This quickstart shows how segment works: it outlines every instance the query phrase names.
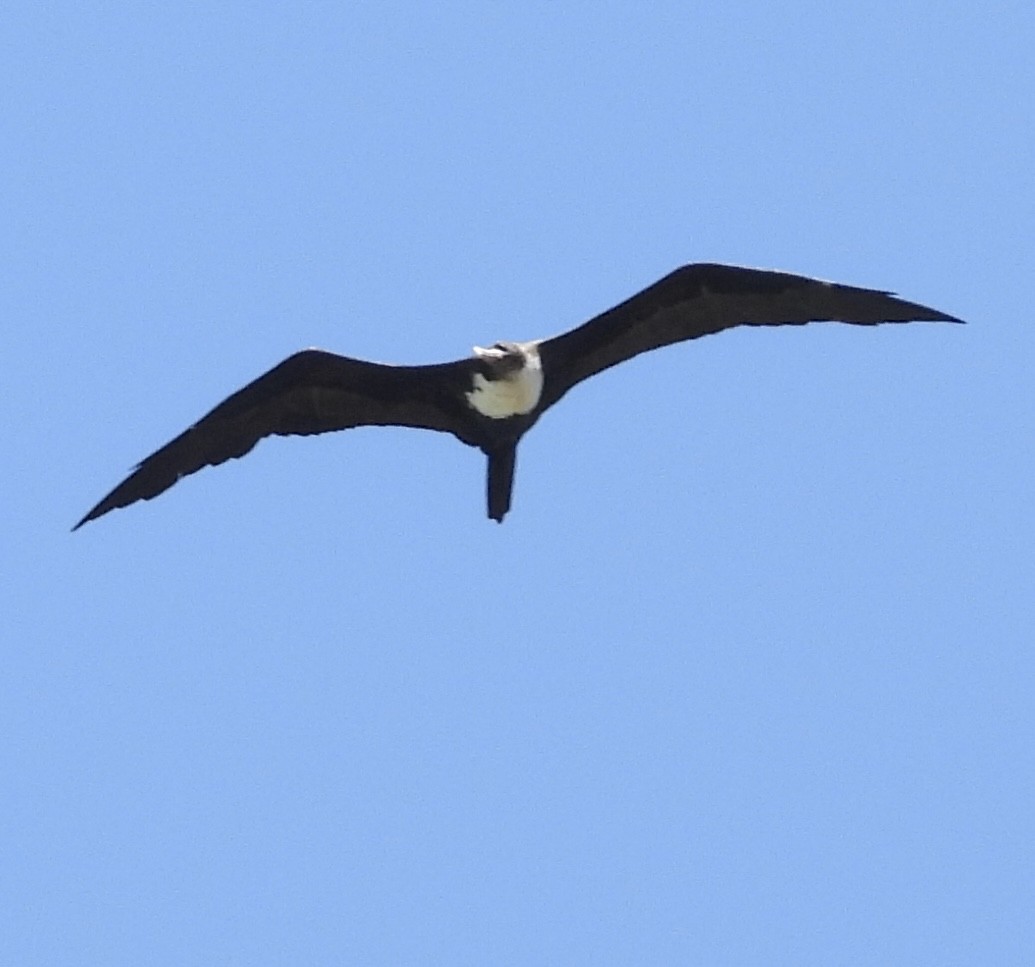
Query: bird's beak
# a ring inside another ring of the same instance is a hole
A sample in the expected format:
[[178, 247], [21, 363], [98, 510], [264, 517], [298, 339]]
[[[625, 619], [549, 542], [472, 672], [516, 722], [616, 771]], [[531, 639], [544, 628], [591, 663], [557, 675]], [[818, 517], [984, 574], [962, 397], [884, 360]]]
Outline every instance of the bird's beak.
[[473, 351], [474, 355], [480, 358], [491, 359], [500, 359], [506, 355], [505, 351], [497, 348], [488, 348], [473, 346]]

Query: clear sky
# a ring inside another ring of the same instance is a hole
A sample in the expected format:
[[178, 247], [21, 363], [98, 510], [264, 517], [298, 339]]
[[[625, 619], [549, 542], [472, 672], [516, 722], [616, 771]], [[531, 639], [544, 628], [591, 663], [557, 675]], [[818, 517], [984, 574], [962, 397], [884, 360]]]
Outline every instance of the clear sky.
[[[1035, 625], [1032, 270], [1035, 263], [1035, 10], [1031, 3], [281, 3], [6, 3], [0, 64], [0, 305], [3, 555], [0, 576], [0, 965], [1029, 964], [1035, 961]], [[761, 265], [890, 290], [965, 318], [970, 324], [738, 330], [645, 356], [578, 387], [522, 443], [513, 512], [501, 527], [485, 519], [483, 457], [444, 435], [395, 429], [263, 442], [252, 454], [70, 534], [68, 528], [139, 460], [246, 382], [304, 345], [395, 363], [450, 360], [497, 339], [542, 337], [576, 325], [687, 261]]]

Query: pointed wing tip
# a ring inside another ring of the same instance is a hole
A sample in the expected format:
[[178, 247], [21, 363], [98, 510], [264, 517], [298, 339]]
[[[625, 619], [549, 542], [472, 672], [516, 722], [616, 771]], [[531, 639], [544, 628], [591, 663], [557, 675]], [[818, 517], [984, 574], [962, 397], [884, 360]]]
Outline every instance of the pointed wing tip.
[[[915, 303], [908, 303], [915, 310], [915, 314], [911, 318], [912, 321], [947, 322], [957, 324], [966, 324], [966, 321], [937, 309]], [[891, 293], [886, 294], [896, 299], [901, 298]]]
[[[965, 320], [944, 312], [930, 306], [904, 299], [896, 292], [884, 290], [869, 290], [874, 294], [887, 300], [887, 308], [894, 308], [901, 314], [885, 321], [910, 322], [946, 322], [958, 324], [966, 324]], [[853, 289], [853, 286], [843, 286], [837, 283], [823, 282], [824, 285], [842, 289]]]
[[917, 303], [908, 302], [893, 293], [886, 292], [882, 294], [899, 303], [904, 308], [911, 313], [908, 317], [903, 316], [900, 321], [947, 322], [957, 324], [966, 324], [966, 321], [937, 309]]
[[71, 528], [72, 534], [79, 529], [85, 524], [101, 516], [112, 508], [107, 508], [101, 509], [102, 505], [100, 504], [93, 508]]
[[966, 325], [966, 320], [943, 313], [935, 311], [928, 316], [922, 318], [918, 321], [946, 322], [955, 324]]

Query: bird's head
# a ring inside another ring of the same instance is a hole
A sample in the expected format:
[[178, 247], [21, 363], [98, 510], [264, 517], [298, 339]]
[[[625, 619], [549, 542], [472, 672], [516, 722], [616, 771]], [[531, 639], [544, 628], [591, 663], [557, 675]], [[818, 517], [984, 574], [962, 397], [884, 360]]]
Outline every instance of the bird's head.
[[486, 348], [475, 346], [473, 350], [475, 357], [484, 363], [486, 377], [495, 380], [503, 379], [519, 371], [525, 366], [527, 361], [525, 352], [519, 344], [511, 342], [495, 342], [492, 347]]

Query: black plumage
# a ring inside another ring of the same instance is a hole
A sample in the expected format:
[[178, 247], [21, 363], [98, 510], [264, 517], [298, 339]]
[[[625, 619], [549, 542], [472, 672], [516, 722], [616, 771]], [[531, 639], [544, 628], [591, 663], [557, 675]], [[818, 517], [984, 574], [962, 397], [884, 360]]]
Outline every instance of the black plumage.
[[[862, 325], [916, 321], [962, 321], [946, 313], [898, 298], [886, 292], [827, 282], [781, 272], [702, 263], [683, 266], [634, 296], [575, 329], [554, 337], [522, 343], [501, 343], [464, 360], [425, 366], [392, 366], [354, 359], [314, 349], [298, 352], [223, 401], [199, 421], [139, 464], [133, 473], [86, 514], [73, 529], [116, 508], [157, 496], [185, 475], [248, 453], [261, 438], [272, 435], [309, 435], [367, 425], [397, 425], [447, 432], [488, 455], [488, 514], [499, 522], [509, 510], [517, 444], [544, 411], [582, 380], [641, 353], [741, 325], [791, 325], [817, 321], [834, 321]], [[487, 416], [471, 394], [477, 383], [494, 388], [517, 378], [527, 367], [541, 367], [541, 388], [530, 407], [505, 415]]]

